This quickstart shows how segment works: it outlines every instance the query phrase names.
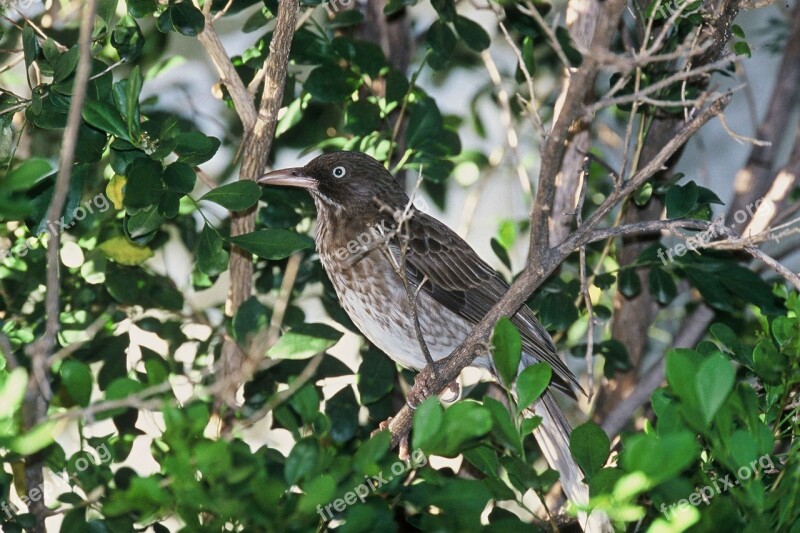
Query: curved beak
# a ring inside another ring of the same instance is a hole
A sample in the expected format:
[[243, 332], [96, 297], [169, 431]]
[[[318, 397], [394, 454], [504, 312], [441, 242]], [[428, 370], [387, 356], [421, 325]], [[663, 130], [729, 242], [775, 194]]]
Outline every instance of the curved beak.
[[265, 174], [256, 180], [259, 185], [288, 186], [316, 190], [319, 184], [317, 180], [307, 175], [302, 168], [290, 168], [272, 171]]

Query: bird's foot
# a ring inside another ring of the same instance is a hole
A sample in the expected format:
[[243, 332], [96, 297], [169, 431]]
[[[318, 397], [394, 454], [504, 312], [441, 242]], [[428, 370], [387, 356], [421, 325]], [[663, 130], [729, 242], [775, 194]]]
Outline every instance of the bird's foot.
[[455, 402], [460, 397], [461, 389], [459, 384], [457, 380], [453, 380], [446, 388], [445, 390], [451, 393], [451, 396], [441, 396], [442, 401], [449, 404]]
[[[410, 457], [409, 451], [408, 440], [408, 434], [402, 436], [398, 445], [398, 450], [399, 458], [404, 461]], [[388, 417], [387, 419], [379, 423], [378, 428], [372, 432], [370, 436], [373, 437], [381, 431], [388, 430], [390, 429], [390, 425], [394, 417]]]
[[378, 428], [372, 432], [370, 436], [372, 437], [374, 436], [381, 431], [385, 430], [390, 429], [390, 425], [393, 419], [393, 417], [388, 417], [387, 419], [379, 423]]
[[432, 365], [426, 366], [415, 378], [413, 386], [407, 395], [406, 404], [413, 410], [426, 399], [433, 395], [433, 387], [437, 378], [437, 369], [438, 363]]

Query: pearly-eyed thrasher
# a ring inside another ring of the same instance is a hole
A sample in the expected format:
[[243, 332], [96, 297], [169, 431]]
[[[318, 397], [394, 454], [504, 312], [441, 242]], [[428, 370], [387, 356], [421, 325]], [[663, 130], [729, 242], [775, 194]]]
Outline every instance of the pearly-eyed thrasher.
[[[463, 239], [441, 222], [413, 207], [403, 189], [383, 165], [368, 155], [356, 152], [336, 152], [320, 155], [303, 167], [272, 171], [258, 179], [258, 184], [300, 187], [308, 190], [316, 204], [318, 219], [315, 239], [321, 262], [335, 289], [341, 304], [353, 322], [368, 339], [396, 362], [406, 367], [421, 370], [428, 364], [426, 348], [432, 360], [437, 361], [449, 356], [508, 289], [508, 285]], [[550, 466], [558, 471], [563, 489], [569, 499], [582, 505], [588, 501], [588, 489], [582, 481], [583, 474], [569, 453], [570, 427], [550, 391], [546, 391], [531, 411], [543, 419], [534, 434]], [[523, 352], [520, 368], [543, 361], [552, 367], [552, 386], [574, 397], [573, 387], [580, 389], [576, 378], [558, 356], [550, 336], [528, 307], [524, 305], [511, 319], [522, 335]], [[587, 531], [608, 530], [607, 524], [593, 513], [589, 522], [582, 524]], [[472, 364], [487, 369], [495, 375], [491, 354], [477, 356]], [[362, 235], [377, 234], [381, 238], [359, 239]]]

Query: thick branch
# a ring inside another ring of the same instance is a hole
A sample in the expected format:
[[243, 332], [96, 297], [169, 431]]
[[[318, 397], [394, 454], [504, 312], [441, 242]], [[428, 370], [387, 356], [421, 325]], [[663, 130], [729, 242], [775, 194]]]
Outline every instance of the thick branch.
[[229, 58], [220, 39], [213, 26], [211, 16], [207, 13], [204, 29], [198, 36], [198, 40], [203, 45], [216, 68], [222, 82], [227, 88], [243, 126], [245, 132], [250, 131], [253, 127], [257, 119], [257, 112], [252, 98]]
[[[270, 53], [266, 63], [266, 77], [258, 115], [252, 129], [247, 131], [239, 180], [254, 180], [262, 174], [266, 166], [273, 140], [287, 75], [289, 56], [299, 9], [298, 0], [288, 0], [280, 3], [275, 30], [270, 46]], [[232, 317], [240, 305], [251, 295], [253, 268], [251, 253], [234, 246], [231, 250], [229, 267], [231, 279], [226, 307], [226, 315]], [[232, 338], [225, 338], [222, 350], [222, 363], [220, 379], [229, 384], [221, 393], [220, 399], [229, 405], [234, 405], [236, 391], [241, 383], [241, 379], [249, 379], [243, 373], [244, 353]], [[231, 214], [231, 236], [251, 233], [255, 227], [255, 209]], [[234, 375], [240, 379], [229, 380]]]
[[[572, 134], [573, 123], [584, 113], [584, 103], [586, 96], [593, 86], [601, 64], [592, 54], [584, 56], [582, 66], [573, 74], [562, 109], [542, 149], [538, 188], [531, 215], [531, 231], [529, 251], [529, 259], [542, 255], [550, 247], [549, 236], [549, 221], [554, 200], [556, 179], [567, 147], [567, 142]], [[604, 4], [591, 44], [591, 50], [608, 50], [615, 32], [620, 17], [626, 2], [619, 0], [607, 0]]]

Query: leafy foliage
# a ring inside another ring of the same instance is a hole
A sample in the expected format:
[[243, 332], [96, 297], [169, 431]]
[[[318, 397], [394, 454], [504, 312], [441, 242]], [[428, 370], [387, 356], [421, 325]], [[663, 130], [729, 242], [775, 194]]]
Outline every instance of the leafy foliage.
[[[430, 398], [415, 411], [410, 462], [399, 461], [386, 432], [370, 433], [403, 402], [398, 392], [410, 376], [369, 345], [352, 368], [330, 354], [311, 366], [352, 328], [323, 273], [308, 233], [314, 205], [306, 195], [234, 180], [241, 129], [229, 113], [219, 139], [197, 115], [165, 104], [144, 89], [173, 63], [167, 43], [197, 38], [208, 22], [192, 1], [101, 0], [93, 34], [91, 74], [63, 218], [49, 221], [58, 154], [72, 98], [79, 51], [70, 19], [37, 32], [31, 23], [2, 21], [3, 59], [18, 47], [29, 97], [0, 94], [0, 235], [5, 251], [0, 259], [0, 330], [7, 343], [0, 358], [0, 455], [7, 467], [0, 471], [0, 503], [34, 497], [35, 487], [26, 486], [25, 466], [40, 459], [52, 473], [67, 473], [67, 486], [50, 492], [64, 531], [183, 530], [187, 531], [430, 530], [526, 530], [551, 526], [528, 510], [532, 493], [544, 501], [559, 475], [544, 466], [531, 433], [541, 420], [523, 416], [548, 386], [553, 371], [544, 362], [519, 371], [521, 336], [507, 318], [496, 323], [491, 354], [501, 380], [516, 392], [499, 400], [485, 384], [469, 390], [465, 399], [446, 407]], [[598, 425], [588, 421], [575, 429], [569, 446], [591, 489], [591, 507], [606, 511], [618, 527], [659, 531], [798, 528], [800, 514], [795, 503], [800, 484], [796, 434], [800, 311], [798, 296], [760, 277], [729, 252], [679, 253], [662, 262], [658, 246], [645, 249], [633, 265], [619, 270], [615, 246], [587, 246], [586, 260], [598, 270], [590, 279], [594, 317], [584, 307], [576, 255], [545, 283], [528, 303], [564, 350], [584, 357], [586, 331], [596, 323], [602, 337], [590, 355], [602, 357], [609, 380], [631, 368], [625, 345], [607, 334], [617, 298], [632, 298], [647, 288], [661, 306], [673, 305], [688, 285], [717, 315], [708, 337], [693, 349], [671, 349], [666, 358], [667, 385], [652, 395], [653, 420], [613, 444]], [[321, 7], [297, 29], [274, 149], [359, 150], [372, 155], [397, 172], [421, 173], [427, 194], [442, 208], [451, 176], [496, 172], [499, 164], [489, 147], [461, 150], [464, 128], [485, 139], [485, 105], [499, 116], [493, 85], [476, 86], [470, 108], [455, 116], [445, 113], [420, 80], [447, 78], [478, 64], [479, 54], [494, 50], [493, 33], [459, 2], [431, 0], [435, 18], [424, 28], [413, 75], [396, 69], [379, 46], [357, 35], [364, 15], [348, 9], [326, 18]], [[46, 248], [53, 231], [63, 234], [57, 356], [47, 362], [48, 417], [30, 428], [25, 421], [25, 393], [38, 379], [27, 350], [45, 331]], [[534, 98], [523, 74], [553, 78], [565, 67], [523, 2], [493, 1], [521, 54], [511, 66], [521, 99], [509, 103], [514, 122], [526, 121], [522, 102]], [[278, 316], [283, 330], [273, 345], [254, 355], [258, 364], [238, 412], [230, 413], [235, 431], [219, 439], [213, 373], [226, 335], [246, 349]], [[245, 85], [254, 81], [270, 51], [277, 1], [211, 2], [211, 14], [249, 16], [241, 27], [253, 43], [232, 60]], [[710, 220], [718, 195], [677, 174], [667, 183], [647, 183], [634, 198], [637, 205], [663, 199], [668, 218]], [[217, 300], [205, 308], [196, 297], [226, 279], [232, 252], [254, 256], [257, 292], [228, 317]], [[490, 246], [508, 271], [528, 222], [504, 218]], [[697, 87], [671, 83], [652, 95], [676, 107], [639, 106], [641, 116], [683, 115], [680, 99], [697, 96]], [[665, 34], [667, 50], [675, 50], [703, 20], [693, 3]], [[593, 161], [589, 170], [587, 198], [605, 197], [613, 186], [605, 168]], [[2, 531], [21, 531], [34, 523], [30, 512], [16, 507], [0, 514]], [[255, 229], [233, 238], [226, 212], [258, 211]], [[663, 61], [642, 70], [639, 90], [674, 75], [674, 64]], [[314, 293], [337, 327], [308, 318], [300, 302]], [[572, 68], [585, 61], [563, 26], [554, 35]], [[299, 257], [286, 308], [276, 305], [292, 256]], [[460, 472], [431, 466], [428, 457], [462, 458]], [[417, 0], [389, 0], [384, 12], [396, 16], [418, 4]], [[191, 268], [177, 274], [164, 266], [178, 249]], [[635, 81], [612, 76], [606, 82], [621, 84], [620, 96], [633, 94]], [[734, 52], [747, 57], [752, 53], [739, 27]], [[149, 470], [137, 462], [143, 444], [156, 465]], [[691, 500], [697, 488], [716, 488], [700, 505]], [[627, 120], [634, 106], [621, 103], [613, 113]], [[156, 412], [155, 430], [145, 435], [141, 423]], [[539, 112], [552, 119], [555, 101], [545, 101]], [[77, 440], [77, 448], [61, 437], [66, 427]], [[723, 478], [737, 481], [729, 490], [716, 489]], [[327, 382], [348, 382], [332, 393]], [[543, 17], [551, 6], [534, 2]], [[234, 107], [224, 89], [219, 98]]]

